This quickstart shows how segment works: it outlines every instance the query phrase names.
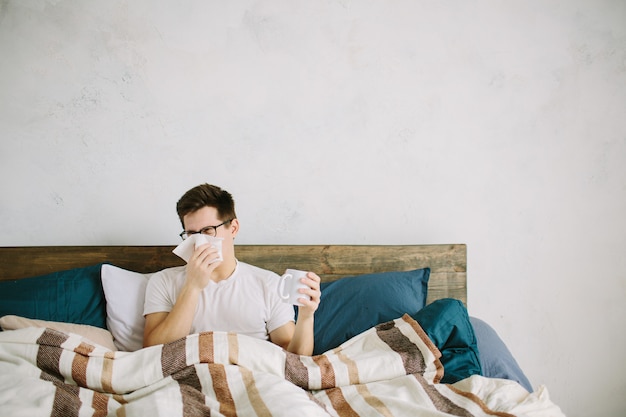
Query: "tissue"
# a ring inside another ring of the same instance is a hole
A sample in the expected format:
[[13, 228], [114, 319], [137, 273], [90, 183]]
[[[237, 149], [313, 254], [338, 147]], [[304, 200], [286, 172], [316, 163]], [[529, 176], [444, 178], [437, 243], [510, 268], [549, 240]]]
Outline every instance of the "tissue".
[[195, 248], [204, 244], [209, 243], [218, 249], [218, 257], [210, 263], [223, 260], [222, 251], [222, 244], [223, 238], [218, 238], [198, 233], [193, 235], [186, 239], [173, 250], [173, 253], [180, 257], [187, 263], [193, 254]]

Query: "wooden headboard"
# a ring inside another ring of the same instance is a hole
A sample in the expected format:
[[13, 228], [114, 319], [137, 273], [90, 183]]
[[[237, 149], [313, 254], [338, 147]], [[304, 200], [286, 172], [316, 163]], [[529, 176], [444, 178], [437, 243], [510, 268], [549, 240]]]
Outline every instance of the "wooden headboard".
[[[401, 271], [427, 267], [431, 268], [427, 303], [441, 298], [452, 297], [467, 303], [466, 271], [467, 267], [466, 245], [462, 244], [444, 245], [236, 245], [236, 255], [239, 260], [282, 274], [287, 267], [314, 271], [325, 281], [332, 281], [343, 277], [378, 272]], [[168, 267], [182, 265], [183, 261], [172, 253], [174, 246], [42, 246], [38, 247], [0, 247], [0, 280], [12, 280], [106, 262], [127, 269], [144, 273], [157, 271]]]

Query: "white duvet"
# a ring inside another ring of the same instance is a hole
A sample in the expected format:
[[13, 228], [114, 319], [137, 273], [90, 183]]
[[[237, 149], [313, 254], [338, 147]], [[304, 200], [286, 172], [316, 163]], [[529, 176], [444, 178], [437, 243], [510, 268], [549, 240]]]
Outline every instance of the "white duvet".
[[544, 386], [530, 394], [516, 382], [473, 376], [452, 385], [438, 383], [444, 371], [438, 358], [440, 353], [416, 322], [407, 315], [394, 321], [377, 326], [355, 337], [337, 348], [322, 355], [311, 357], [291, 354], [268, 342], [237, 334], [213, 332], [192, 335], [175, 342], [130, 352], [112, 352], [79, 336], [41, 328], [29, 328], [0, 333], [0, 416], [235, 416], [509, 416], [560, 417], [564, 414], [552, 403]]

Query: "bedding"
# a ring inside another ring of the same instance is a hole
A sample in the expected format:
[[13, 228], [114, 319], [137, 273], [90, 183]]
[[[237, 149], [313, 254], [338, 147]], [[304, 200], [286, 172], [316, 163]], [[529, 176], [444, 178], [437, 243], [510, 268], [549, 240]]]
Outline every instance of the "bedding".
[[473, 376], [451, 385], [439, 383], [443, 370], [439, 359], [440, 353], [416, 321], [406, 315], [393, 321], [381, 324], [356, 336], [332, 351], [313, 357], [290, 354], [269, 342], [231, 333], [211, 332], [191, 335], [177, 341], [132, 352], [114, 352], [90, 343], [79, 336], [42, 328], [28, 328], [0, 334], [0, 415], [25, 415], [76, 416], [80, 415], [173, 416], [211, 415], [318, 416], [410, 416], [414, 415], [453, 416], [523, 415], [559, 417], [563, 415], [544, 389], [530, 394], [515, 382]]
[[[322, 301], [315, 318], [316, 351], [312, 357], [296, 357], [270, 343], [233, 334], [216, 332], [192, 335], [173, 343], [142, 349], [143, 327], [142, 309], [144, 288], [152, 272], [179, 264], [180, 260], [166, 247], [92, 247], [0, 248], [0, 324], [6, 332], [0, 332], [0, 415], [182, 415], [218, 415], [427, 415], [501, 415], [562, 416], [543, 385], [534, 391], [504, 343], [488, 324], [469, 316], [466, 307], [466, 245], [414, 245], [404, 246], [238, 245], [238, 259], [279, 273], [289, 267], [316, 271], [323, 279]], [[14, 395], [27, 389], [31, 396]]]
[[14, 330], [31, 327], [48, 328], [69, 333], [75, 333], [81, 335], [87, 339], [108, 349], [113, 350], [117, 350], [112, 334], [107, 330], [87, 325], [31, 319], [13, 315], [0, 316], [0, 328], [3, 330]]

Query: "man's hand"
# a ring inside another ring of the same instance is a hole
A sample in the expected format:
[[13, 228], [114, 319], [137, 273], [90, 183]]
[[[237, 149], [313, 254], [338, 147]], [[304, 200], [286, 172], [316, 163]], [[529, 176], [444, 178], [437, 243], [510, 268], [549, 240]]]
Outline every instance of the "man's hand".
[[312, 272], [308, 272], [306, 276], [299, 281], [309, 288], [301, 288], [297, 291], [303, 295], [307, 295], [311, 298], [309, 300], [305, 297], [299, 298], [298, 301], [303, 305], [298, 307], [298, 321], [301, 318], [309, 318], [313, 316], [319, 305], [321, 298], [320, 284], [321, 278], [316, 274]]
[[320, 303], [321, 294], [320, 287], [321, 278], [313, 272], [308, 272], [306, 276], [300, 279], [301, 283], [305, 284], [308, 288], [301, 288], [297, 291], [303, 295], [311, 296], [309, 301], [306, 297], [302, 297], [297, 300], [303, 305], [298, 307], [298, 318], [295, 324], [291, 322], [270, 333], [270, 340], [275, 343], [281, 346], [290, 352], [302, 355], [312, 355], [314, 347], [314, 314]]
[[213, 271], [223, 262], [219, 260], [218, 249], [211, 246], [211, 244], [204, 244], [196, 248], [193, 254], [190, 258], [187, 265], [187, 276], [185, 285], [192, 289], [202, 290], [207, 286], [211, 278]]

